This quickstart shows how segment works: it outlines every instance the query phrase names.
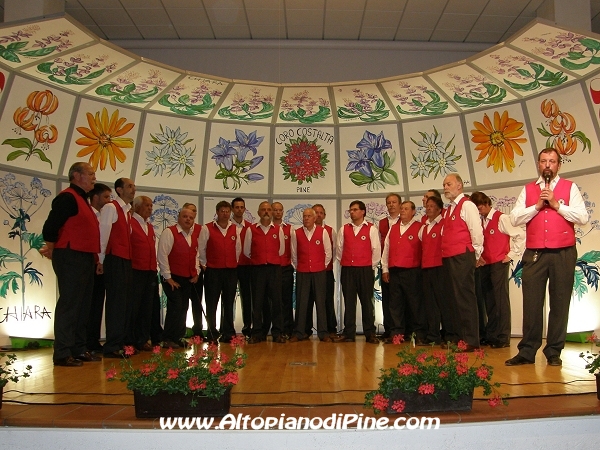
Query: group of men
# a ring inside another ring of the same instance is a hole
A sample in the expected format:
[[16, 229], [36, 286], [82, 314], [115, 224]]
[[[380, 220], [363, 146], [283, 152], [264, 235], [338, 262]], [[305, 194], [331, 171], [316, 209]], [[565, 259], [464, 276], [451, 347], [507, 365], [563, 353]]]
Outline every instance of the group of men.
[[[443, 183], [446, 208], [438, 190], [429, 190], [423, 198], [426, 215], [417, 221], [415, 204], [391, 193], [386, 198], [388, 215], [375, 226], [366, 220], [366, 205], [357, 199], [349, 204], [350, 221], [336, 232], [324, 222], [327, 213], [320, 203], [304, 210], [301, 228], [283, 223], [283, 204], [264, 201], [258, 207], [258, 222], [251, 223], [244, 219], [245, 203], [242, 198], [217, 203], [215, 219], [204, 225], [195, 224], [196, 206], [186, 203], [179, 213], [177, 224], [163, 230], [156, 248], [153, 226], [149, 223], [153, 202], [146, 196], [135, 197], [135, 183], [124, 177], [115, 182], [116, 199], [110, 202], [110, 187], [95, 183], [95, 173], [88, 163], [75, 163], [69, 171], [70, 186], [56, 197], [42, 233], [47, 244], [40, 252], [51, 259], [57, 276], [59, 293], [55, 317], [54, 365], [79, 366], [85, 361], [97, 361], [100, 349], [105, 357], [122, 357], [125, 344], [146, 351], [158, 343], [171, 348], [185, 347], [186, 319], [190, 299], [192, 303], [195, 335], [202, 333], [202, 296], [204, 288], [208, 340], [228, 342], [235, 336], [234, 315], [236, 289], [239, 283], [243, 321], [242, 331], [251, 345], [266, 340], [269, 332], [274, 343], [299, 342], [312, 335], [315, 306], [317, 337], [324, 342], [353, 342], [356, 337], [356, 305], [360, 299], [363, 332], [367, 343], [379, 344], [375, 326], [373, 292], [376, 269], [381, 266], [384, 343], [398, 342], [403, 336], [414, 336], [416, 345], [447, 345], [464, 341], [468, 352], [487, 342], [493, 349], [510, 346], [511, 318], [508, 285], [510, 263], [523, 255], [524, 336], [518, 346], [519, 354], [505, 362], [509, 365], [532, 364], [542, 341], [542, 318], [546, 284], [550, 281], [550, 314], [545, 352], [549, 365], [561, 365], [576, 257], [574, 224], [584, 225], [589, 217], [576, 184], [559, 177], [560, 155], [553, 149], [543, 149], [538, 156], [539, 179], [524, 187], [510, 216], [493, 209], [489, 196], [479, 191], [466, 196], [460, 174], [448, 174]], [[338, 335], [335, 307], [333, 261], [339, 261], [344, 308], [343, 331]], [[168, 301], [164, 331], [160, 330], [157, 269]], [[105, 291], [106, 343], [101, 347], [98, 340]], [[296, 310], [293, 306], [294, 272], [296, 277]], [[215, 318], [221, 301], [220, 329]]]

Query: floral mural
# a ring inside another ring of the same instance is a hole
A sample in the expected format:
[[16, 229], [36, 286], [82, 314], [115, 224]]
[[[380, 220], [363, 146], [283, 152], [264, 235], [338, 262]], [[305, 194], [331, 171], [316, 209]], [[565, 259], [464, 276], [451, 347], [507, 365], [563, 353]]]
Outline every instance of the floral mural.
[[223, 108], [218, 111], [219, 116], [229, 119], [245, 121], [251, 121], [270, 118], [273, 114], [274, 105], [273, 107], [274, 99], [270, 94], [263, 94], [261, 88], [257, 87], [253, 87], [248, 95], [241, 93], [235, 93], [232, 104]]
[[38, 177], [33, 177], [29, 185], [17, 180], [14, 174], [8, 172], [0, 181], [0, 194], [2, 198], [0, 209], [9, 217], [4, 221], [4, 225], [11, 225], [7, 238], [18, 244], [18, 251], [14, 252], [4, 246], [0, 246], [0, 297], [6, 298], [10, 290], [16, 295], [20, 288], [23, 307], [25, 306], [27, 284], [43, 286], [42, 278], [43, 274], [33, 266], [34, 261], [28, 260], [35, 255], [41, 258], [37, 252], [45, 243], [41, 233], [31, 232], [28, 228], [28, 224], [36, 213], [40, 210], [47, 198], [52, 195], [51, 191], [43, 187], [42, 181]]
[[303, 90], [292, 95], [291, 100], [283, 99], [280, 106], [282, 111], [278, 114], [280, 119], [286, 121], [295, 121], [306, 124], [310, 124], [322, 122], [331, 117], [331, 112], [329, 100], [322, 98], [314, 99], [310, 97], [308, 90]]
[[[256, 130], [248, 134], [239, 129], [235, 129], [235, 140], [228, 140], [219, 136], [219, 144], [209, 150], [214, 154], [211, 158], [214, 160], [219, 169], [215, 175], [215, 179], [222, 180], [224, 189], [230, 189], [237, 190], [245, 183], [255, 182], [264, 179], [264, 175], [257, 172], [249, 172], [258, 166], [263, 160], [264, 156], [260, 155], [256, 156], [260, 145], [264, 141], [264, 136], [257, 137]], [[232, 187], [229, 186], [229, 182], [232, 182]], [[250, 152], [253, 157], [248, 157]]]
[[108, 82], [97, 87], [94, 91], [97, 96], [119, 103], [126, 104], [144, 104], [148, 102], [166, 88], [171, 80], [176, 75], [172, 72], [158, 68], [146, 67], [141, 64], [131, 69], [119, 74]]
[[419, 132], [423, 140], [418, 141], [411, 137], [411, 141], [417, 145], [417, 155], [411, 152], [412, 160], [410, 166], [412, 179], [420, 177], [422, 182], [432, 174], [435, 181], [438, 175], [443, 177], [449, 173], [456, 172], [455, 164], [463, 155], [456, 155], [456, 147], [453, 143], [455, 135], [446, 143], [443, 140], [442, 134], [438, 132], [434, 125], [432, 133]]
[[280, 158], [280, 162], [283, 169], [284, 178], [300, 185], [305, 182], [310, 183], [315, 179], [324, 177], [327, 165], [329, 162], [328, 155], [317, 143], [317, 139], [309, 140], [305, 135], [296, 139], [291, 139], [285, 143], [285, 147], [283, 154]]
[[376, 122], [388, 118], [390, 112], [387, 108], [384, 101], [375, 94], [368, 92], [363, 92], [363, 90], [358, 88], [352, 88], [353, 98], [343, 98], [343, 106], [338, 107], [337, 114], [340, 119], [358, 119], [363, 122]]
[[367, 130], [364, 134], [362, 139], [356, 144], [357, 149], [353, 150], [347, 150], [348, 160], [346, 171], [350, 172], [349, 177], [353, 184], [357, 186], [366, 186], [369, 191], [384, 189], [389, 185], [398, 185], [399, 181], [397, 173], [391, 168], [394, 163], [396, 154], [395, 152], [388, 152], [392, 147], [391, 142], [384, 137], [383, 131], [376, 135]]
[[454, 92], [453, 100], [462, 107], [469, 108], [485, 105], [501, 103], [507, 94], [505, 89], [497, 85], [486, 80], [485, 76], [476, 75], [472, 75], [465, 77], [454, 74], [449, 74], [453, 81], [444, 84]]
[[30, 25], [12, 33], [0, 36], [0, 58], [15, 63], [20, 63], [22, 58], [40, 58], [56, 52], [62, 51], [74, 45], [68, 38], [74, 33], [69, 30], [64, 30], [58, 33], [54, 33], [39, 39], [33, 37], [40, 29], [40, 25]]
[[77, 157], [84, 157], [90, 154], [89, 161], [90, 165], [96, 170], [100, 167], [100, 170], [105, 170], [107, 161], [109, 161], [111, 169], [115, 171], [117, 166], [116, 161], [123, 163], [127, 157], [122, 149], [127, 148], [133, 148], [134, 144], [133, 139], [122, 137], [126, 134], [136, 125], [132, 123], [127, 123], [127, 119], [123, 117], [119, 117], [119, 110], [115, 109], [109, 119], [107, 108], [103, 108], [101, 112], [97, 112], [93, 115], [87, 111], [86, 116], [89, 127], [77, 127], [77, 131], [84, 136], [75, 141], [77, 145], [86, 146], [77, 152]]
[[174, 173], [184, 177], [187, 175], [194, 175], [192, 168], [194, 164], [193, 158], [196, 147], [187, 145], [194, 139], [187, 139], [188, 133], [180, 131], [180, 127], [174, 130], [167, 126], [163, 129], [163, 125], [160, 125], [160, 133], [150, 134], [151, 139], [150, 142], [154, 144], [151, 151], [145, 151], [146, 157], [145, 162], [146, 170], [143, 172], [142, 177], [151, 173], [154, 177], [159, 176], [163, 176], [165, 170], [168, 178]]
[[520, 137], [525, 133], [522, 129], [524, 124], [508, 116], [508, 111], [505, 110], [501, 115], [495, 110], [493, 123], [485, 112], [483, 122], [473, 121], [474, 129], [470, 130], [472, 136], [471, 140], [478, 145], [474, 149], [480, 152], [476, 162], [481, 161], [486, 158], [486, 167], [493, 167], [494, 172], [503, 171], [505, 167], [508, 172], [512, 172], [515, 167], [515, 155], [524, 156], [520, 144], [527, 142], [526, 138]]
[[46, 154], [52, 143], [56, 142], [58, 135], [58, 131], [56, 126], [50, 123], [49, 116], [53, 114], [57, 109], [59, 105], [58, 98], [49, 90], [43, 91], [34, 91], [30, 93], [26, 100], [26, 106], [17, 108], [13, 114], [13, 120], [17, 127], [14, 131], [20, 135], [24, 132], [29, 132], [32, 134], [31, 139], [28, 137], [23, 137], [8, 139], [4, 140], [2, 144], [11, 146], [16, 149], [7, 155], [7, 161], [12, 161], [23, 156], [27, 162], [34, 155], [41, 160], [48, 163], [52, 168], [52, 162]]
[[[209, 113], [215, 106], [215, 102], [223, 95], [223, 90], [214, 86], [217, 82], [210, 80], [204, 80], [193, 77], [187, 77], [186, 79], [178, 83], [166, 94], [161, 97], [158, 102], [162, 106], [167, 108], [172, 112], [181, 115], [189, 116], [202, 115]], [[193, 83], [193, 86], [188, 85]]]
[[541, 102], [541, 107], [542, 114], [548, 119], [537, 130], [543, 136], [547, 138], [546, 143], [546, 148], [555, 148], [562, 156], [568, 156], [575, 153], [579, 143], [583, 145], [582, 151], [588, 150], [591, 153], [591, 142], [582, 131], [576, 131], [576, 121], [572, 114], [561, 111], [557, 103], [554, 99], [546, 99]]

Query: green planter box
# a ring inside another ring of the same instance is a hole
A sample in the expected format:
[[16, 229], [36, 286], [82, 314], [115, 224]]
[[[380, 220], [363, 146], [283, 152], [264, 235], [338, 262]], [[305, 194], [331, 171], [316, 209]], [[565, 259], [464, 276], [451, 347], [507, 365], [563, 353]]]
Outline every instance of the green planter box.
[[38, 348], [49, 348], [53, 347], [53, 340], [49, 339], [31, 338], [18, 337], [10, 336], [11, 344], [12, 349], [25, 349], [29, 348], [33, 349]]

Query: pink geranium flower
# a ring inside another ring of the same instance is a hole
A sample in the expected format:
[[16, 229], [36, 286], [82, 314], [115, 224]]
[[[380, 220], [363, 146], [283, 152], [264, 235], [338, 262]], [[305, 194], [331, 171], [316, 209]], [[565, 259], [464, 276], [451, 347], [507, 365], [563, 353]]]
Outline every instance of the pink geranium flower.
[[418, 388], [418, 390], [419, 394], [424, 395], [429, 394], [433, 394], [435, 391], [435, 386], [432, 384], [421, 384]]

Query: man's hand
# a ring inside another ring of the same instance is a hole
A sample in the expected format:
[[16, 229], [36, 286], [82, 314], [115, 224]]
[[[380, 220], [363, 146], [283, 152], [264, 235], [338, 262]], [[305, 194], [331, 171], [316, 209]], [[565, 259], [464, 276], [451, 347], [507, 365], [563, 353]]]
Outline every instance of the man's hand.
[[556, 199], [552, 190], [548, 188], [543, 188], [541, 191], [540, 196], [535, 206], [536, 210], [540, 211], [546, 205], [550, 206], [553, 210], [558, 210], [560, 206], [559, 202]]
[[167, 279], [166, 278], [166, 283], [170, 285], [173, 291], [176, 289], [180, 288], [180, 284], [179, 284], [176, 282], [171, 278]]
[[190, 281], [192, 284], [196, 284], [198, 280], [198, 275], [195, 276], [190, 279]]
[[39, 252], [42, 256], [47, 258], [51, 260], [54, 247], [54, 243], [46, 242], [46, 243], [43, 247], [39, 249]]
[[387, 273], [382, 273], [382, 281], [388, 283], [389, 283], [389, 272], [385, 272]]
[[103, 270], [103, 264], [101, 263], [97, 263], [96, 268], [96, 274], [98, 275], [102, 275], [104, 273]]
[[485, 265], [486, 263], [486, 261], [482, 258], [484, 257], [480, 257], [477, 261], [476, 263], [476, 267], [480, 267]]

